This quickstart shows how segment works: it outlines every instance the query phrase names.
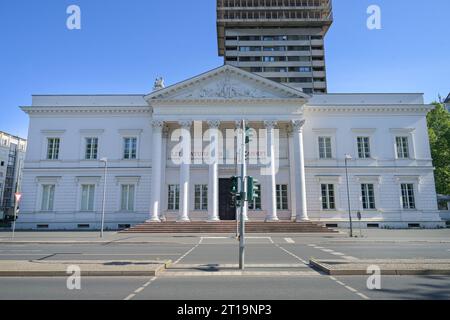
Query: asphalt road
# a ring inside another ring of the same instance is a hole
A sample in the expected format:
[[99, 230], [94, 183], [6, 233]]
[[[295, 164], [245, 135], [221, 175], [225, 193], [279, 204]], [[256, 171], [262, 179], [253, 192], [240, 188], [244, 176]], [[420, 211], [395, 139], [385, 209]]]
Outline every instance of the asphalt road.
[[[258, 269], [272, 272], [265, 276], [225, 276], [211, 275], [213, 272], [200, 272], [195, 276], [186, 276], [179, 272], [187, 270], [170, 270], [155, 278], [98, 278], [82, 277], [82, 290], [68, 290], [66, 286], [66, 278], [0, 278], [0, 300], [21, 299], [172, 299], [181, 300], [204, 299], [238, 300], [245, 299], [361, 299], [450, 299], [450, 277], [424, 276], [382, 276], [382, 290], [369, 290], [366, 285], [367, 277], [362, 276], [332, 277], [317, 272], [305, 264], [311, 257], [331, 259], [396, 258], [450, 258], [450, 243], [436, 239], [427, 240], [402, 238], [398, 241], [382, 239], [375, 241], [360, 239], [333, 238], [301, 235], [278, 235], [270, 237], [253, 236], [247, 239], [246, 264], [298, 265], [294, 268], [285, 267]], [[238, 243], [236, 239], [221, 236], [211, 237], [185, 236], [172, 237], [164, 236], [154, 236], [145, 238], [150, 243], [119, 243], [115, 242], [84, 244], [40, 244], [36, 243], [16, 244], [0, 243], [0, 260], [173, 260], [176, 266], [214, 266], [214, 272], [225, 271], [230, 271], [230, 267], [221, 267], [225, 264], [238, 264]], [[297, 275], [288, 277], [280, 274], [280, 271], [302, 271]]]

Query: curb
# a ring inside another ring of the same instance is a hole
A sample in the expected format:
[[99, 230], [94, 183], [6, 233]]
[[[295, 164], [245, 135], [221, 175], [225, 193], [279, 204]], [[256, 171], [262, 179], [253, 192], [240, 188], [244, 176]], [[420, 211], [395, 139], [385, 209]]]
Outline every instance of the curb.
[[[167, 262], [162, 262], [152, 270], [124, 270], [117, 266], [117, 270], [84, 270], [81, 268], [80, 276], [89, 277], [148, 277], [148, 276], [152, 277], [157, 276], [163, 272], [172, 264], [171, 260], [165, 261]], [[0, 270], [0, 278], [13, 277], [67, 277], [71, 275], [67, 270], [47, 270], [44, 269], [40, 270]], [[60, 265], [77, 265], [77, 261], [67, 263], [60, 263]]]
[[[352, 261], [351, 262], [342, 260], [341, 263], [354, 264], [359, 264], [363, 266], [359, 267], [350, 267], [346, 269], [335, 269], [330, 265], [324, 262], [314, 259], [310, 259], [310, 266], [328, 275], [333, 276], [367, 276], [372, 274], [368, 273], [366, 267], [361, 267], [367, 265], [367, 263], [364, 263]], [[402, 269], [401, 267], [397, 268], [387, 269], [381, 269], [381, 275], [450, 275], [450, 265], [445, 268], [432, 268], [416, 269], [406, 268]]]

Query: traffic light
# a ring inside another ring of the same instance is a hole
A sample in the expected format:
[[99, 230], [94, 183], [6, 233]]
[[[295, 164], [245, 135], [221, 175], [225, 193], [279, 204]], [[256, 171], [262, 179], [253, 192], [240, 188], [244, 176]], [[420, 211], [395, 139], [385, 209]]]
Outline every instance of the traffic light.
[[251, 142], [254, 136], [254, 130], [252, 128], [248, 127], [246, 127], [245, 130], [245, 143], [247, 144]]
[[231, 191], [230, 189], [231, 194], [236, 195], [238, 192], [239, 181], [239, 177], [233, 176], [231, 179]]
[[253, 177], [249, 176], [248, 178], [247, 176], [247, 198], [249, 202], [253, 201], [256, 198], [258, 198], [258, 180], [257, 180]]

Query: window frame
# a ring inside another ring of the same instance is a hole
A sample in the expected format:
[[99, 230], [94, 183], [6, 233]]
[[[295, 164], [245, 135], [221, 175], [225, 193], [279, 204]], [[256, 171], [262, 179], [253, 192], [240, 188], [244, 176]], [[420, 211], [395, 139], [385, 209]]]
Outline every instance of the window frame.
[[[135, 212], [136, 207], [136, 193], [137, 185], [132, 183], [123, 183], [121, 184], [120, 185], [120, 211], [123, 212]], [[127, 193], [126, 200], [127, 202], [125, 206], [123, 202], [124, 198], [124, 187], [126, 187], [127, 188], [126, 193]], [[130, 190], [131, 186], [133, 188], [133, 192], [131, 196], [130, 195]], [[133, 199], [131, 200], [132, 204], [132, 206], [130, 209], [130, 199]]]
[[[137, 160], [138, 158], [138, 142], [139, 140], [137, 136], [126, 136], [122, 137], [123, 141], [122, 156], [122, 160]], [[127, 140], [130, 140], [130, 142], [134, 140], [135, 142], [134, 158], [133, 155], [133, 144], [130, 146], [127, 145]], [[127, 159], [127, 147], [130, 147], [130, 150], [128, 150], [128, 155], [129, 157]]]
[[[324, 211], [336, 211], [337, 206], [336, 189], [335, 184], [322, 182], [320, 185], [321, 195], [321, 210]], [[330, 192], [332, 192], [333, 203], [330, 199]], [[324, 200], [324, 190], [326, 194]], [[325, 186], [325, 191], [324, 189]]]
[[277, 210], [284, 211], [288, 211], [289, 209], [289, 185], [287, 184], [277, 184], [276, 187], [276, 200]]
[[[50, 183], [44, 183], [40, 186], [41, 190], [40, 199], [40, 203], [39, 208], [40, 206], [40, 212], [54, 212], [55, 210], [55, 200], [56, 188], [56, 184]], [[46, 187], [50, 187], [50, 189], [48, 195], [47, 199], [44, 199], [45, 194], [46, 190], [45, 191]], [[45, 202], [47, 204], [45, 208], [44, 207]], [[52, 200], [50, 203], [50, 199]], [[51, 202], [51, 207], [50, 205]]]
[[[99, 138], [97, 137], [91, 136], [93, 137], [84, 137], [84, 144], [85, 148], [84, 149], [85, 153], [84, 160], [98, 160], [99, 142]], [[96, 140], [95, 149], [95, 157], [92, 156], [94, 156], [93, 151], [94, 150], [93, 147], [92, 141], [91, 142], [91, 144], [88, 143], [88, 139], [89, 140]], [[89, 144], [91, 148], [89, 151]]]
[[[401, 204], [403, 210], [410, 211], [416, 211], [417, 209], [417, 203], [416, 188], [415, 183], [407, 182], [401, 182], [400, 184]], [[406, 191], [409, 193], [406, 196], [408, 197], [407, 201], [407, 205], [405, 205], [405, 196], [403, 186], [409, 187], [409, 186], [413, 187], [409, 190], [408, 187]], [[412, 194], [413, 206], [411, 206], [411, 201], [409, 191], [412, 191]]]
[[[195, 184], [194, 187], [194, 210], [197, 211], [207, 211], [208, 209], [208, 184]], [[199, 193], [197, 198], [197, 195], [198, 191]]]
[[[47, 144], [46, 153], [46, 160], [51, 161], [59, 160], [61, 147], [61, 138], [59, 137], [46, 137]], [[52, 145], [51, 146], [50, 142], [53, 141]], [[55, 144], [56, 140], [59, 143]]]
[[360, 135], [356, 137], [358, 159], [370, 159], [372, 158], [371, 147], [371, 137], [369, 136], [364, 136]]
[[[366, 211], [370, 211], [377, 210], [377, 205], [376, 198], [377, 200], [375, 189], [376, 188], [375, 184], [371, 183], [361, 183], [361, 200], [362, 210]], [[374, 201], [371, 201], [371, 197], [372, 199]], [[372, 195], [370, 193], [371, 191]]]
[[[96, 184], [90, 183], [83, 183], [81, 184], [80, 185], [80, 205], [79, 203], [80, 212], [84, 212], [88, 213], [95, 212], [96, 203], [95, 202], [97, 188]], [[87, 194], [86, 203], [84, 203], [85, 198], [84, 197], [84, 188], [87, 187]]]
[[[319, 159], [322, 160], [329, 160], [333, 159], [332, 137], [330, 136], [320, 135], [322, 136], [318, 136], [318, 140], [317, 141], [318, 145], [318, 149]], [[329, 142], [329, 149], [326, 143], [327, 142]], [[322, 155], [322, 151], [325, 151], [324, 152], [323, 157]], [[322, 146], [321, 141], [323, 141], [323, 145]], [[329, 155], [328, 153], [329, 150]], [[323, 150], [322, 149], [323, 146]]]
[[[167, 190], [168, 190], [167, 197], [167, 210], [170, 211], [178, 211], [180, 208], [180, 185], [178, 184], [169, 184]], [[172, 204], [171, 202], [171, 193], [173, 193], [172, 199], [173, 197]], [[170, 190], [173, 186], [174, 190]]]

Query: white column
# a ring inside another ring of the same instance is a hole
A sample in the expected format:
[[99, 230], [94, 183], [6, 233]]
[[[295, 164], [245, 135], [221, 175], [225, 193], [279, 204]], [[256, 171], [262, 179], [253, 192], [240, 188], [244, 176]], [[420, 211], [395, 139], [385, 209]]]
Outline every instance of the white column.
[[178, 221], [182, 222], [185, 221], [189, 221], [189, 215], [190, 179], [191, 148], [191, 133], [192, 121], [180, 121], [181, 128], [182, 144], [182, 155], [180, 169], [180, 210], [179, 214]]
[[168, 192], [166, 184], [166, 180], [167, 158], [167, 143], [168, 139], [169, 129], [167, 126], [164, 126], [162, 130], [162, 150], [161, 155], [162, 153], [161, 160], [161, 196], [160, 215], [160, 219], [161, 221], [165, 221], [167, 220], [164, 212], [167, 208], [167, 200]]
[[297, 213], [296, 218], [297, 222], [309, 220], [307, 211], [306, 188], [305, 176], [304, 159], [303, 132], [303, 127], [305, 123], [305, 120], [294, 120], [292, 122], [294, 143], [295, 160], [296, 176], [296, 203]]
[[[239, 176], [243, 176], [246, 177], [247, 175], [247, 166], [244, 166], [244, 171], [242, 174], [240, 165], [241, 163], [241, 159], [242, 157], [240, 156], [242, 151], [242, 134], [245, 134], [245, 128], [242, 128], [242, 121], [235, 121], [235, 126], [237, 130], [238, 134], [235, 136], [237, 137], [236, 141], [237, 159], [236, 159], [238, 167], [238, 172]], [[248, 206], [244, 206], [243, 208], [243, 212], [242, 216], [245, 221], [248, 221]], [[241, 182], [240, 184], [239, 182], [238, 187], [239, 193], [241, 190]], [[247, 184], [245, 181], [245, 189], [247, 188]], [[240, 216], [237, 217], [237, 221], [239, 217]]]
[[153, 134], [152, 141], [152, 173], [151, 182], [152, 180], [151, 189], [151, 207], [150, 222], [160, 222], [161, 198], [161, 180], [162, 146], [162, 129], [165, 124], [161, 121], [152, 121]]
[[292, 129], [293, 128], [289, 127], [288, 132], [289, 155], [289, 165], [290, 187], [290, 197], [291, 219], [296, 219], [296, 212], [297, 214], [296, 207], [297, 209], [296, 202], [296, 175], [295, 156], [294, 149], [293, 134]]
[[219, 221], [219, 179], [218, 175], [219, 155], [219, 131], [220, 121], [208, 121], [207, 123], [209, 127], [210, 136], [209, 161], [209, 173], [208, 196], [208, 221]]
[[274, 131], [277, 124], [275, 121], [265, 121], [264, 125], [267, 131], [267, 149], [269, 153], [270, 161], [270, 167], [268, 179], [268, 185], [267, 185], [269, 193], [268, 204], [268, 210], [267, 214], [266, 221], [278, 221], [277, 210], [276, 187], [276, 168], [275, 139], [275, 133]]

